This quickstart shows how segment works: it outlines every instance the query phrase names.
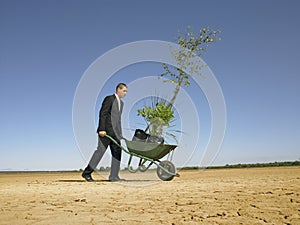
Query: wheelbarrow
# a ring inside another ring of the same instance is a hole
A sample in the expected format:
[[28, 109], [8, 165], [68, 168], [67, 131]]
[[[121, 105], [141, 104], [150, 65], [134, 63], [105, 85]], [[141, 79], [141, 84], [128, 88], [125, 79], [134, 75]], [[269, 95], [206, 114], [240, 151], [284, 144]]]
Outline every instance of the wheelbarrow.
[[[176, 145], [172, 145], [156, 143], [151, 143], [136, 141], [130, 141], [125, 139], [126, 144], [127, 148], [126, 148], [121, 145], [115, 140], [110, 136], [106, 134], [105, 137], [109, 138], [112, 141], [117, 145], [125, 152], [130, 155], [127, 168], [129, 172], [134, 173], [138, 171], [143, 172], [147, 171], [154, 163], [157, 167], [157, 174], [160, 179], [164, 181], [168, 181], [172, 180], [175, 176], [179, 178], [179, 174], [176, 172], [176, 168], [172, 162], [168, 160], [160, 161], [160, 159], [167, 155], [177, 147]], [[140, 160], [137, 168], [135, 169], [131, 166], [132, 158], [137, 156]]]

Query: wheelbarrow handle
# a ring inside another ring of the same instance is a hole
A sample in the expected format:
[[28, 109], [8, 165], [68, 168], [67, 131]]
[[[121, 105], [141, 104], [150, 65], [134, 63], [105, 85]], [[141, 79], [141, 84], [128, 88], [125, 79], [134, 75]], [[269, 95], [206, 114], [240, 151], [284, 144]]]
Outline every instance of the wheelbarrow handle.
[[[109, 135], [107, 134], [106, 133], [104, 137], [106, 137], [110, 139], [112, 141], [119, 147], [127, 153], [132, 157], [133, 156], [140, 157], [142, 157], [134, 153], [129, 151], [129, 150], [125, 148], [120, 144], [113, 138]], [[148, 158], [143, 156], [143, 158], [151, 162], [153, 162], [158, 165], [155, 161], [155, 160]], [[124, 140], [126, 140], [125, 137]]]
[[[113, 138], [109, 135], [107, 134], [105, 134], [104, 137], [106, 137], [110, 139], [112, 141], [119, 147], [127, 153], [130, 154], [129, 151], [120, 144]], [[122, 139], [127, 140], [125, 138]]]

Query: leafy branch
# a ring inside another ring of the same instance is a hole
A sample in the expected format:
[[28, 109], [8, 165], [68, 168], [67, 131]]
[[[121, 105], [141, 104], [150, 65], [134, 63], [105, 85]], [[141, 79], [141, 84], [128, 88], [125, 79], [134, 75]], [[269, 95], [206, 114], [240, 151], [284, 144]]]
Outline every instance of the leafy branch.
[[[200, 29], [199, 33], [195, 33], [189, 25], [185, 34], [178, 30], [178, 36], [176, 37], [176, 41], [180, 46], [180, 48], [170, 49], [172, 56], [176, 61], [178, 65], [178, 67], [171, 66], [166, 64], [162, 64], [164, 72], [159, 76], [168, 79], [164, 82], [170, 82], [176, 85], [171, 99], [169, 103], [170, 106], [173, 105], [182, 86], [189, 86], [191, 82], [190, 81], [191, 76], [196, 74], [201, 75], [201, 69], [205, 67], [205, 66], [199, 58], [202, 54], [209, 46], [209, 44], [221, 40], [218, 36], [220, 32], [219, 30], [214, 31], [207, 27]], [[184, 72], [188, 70], [188, 73]]]

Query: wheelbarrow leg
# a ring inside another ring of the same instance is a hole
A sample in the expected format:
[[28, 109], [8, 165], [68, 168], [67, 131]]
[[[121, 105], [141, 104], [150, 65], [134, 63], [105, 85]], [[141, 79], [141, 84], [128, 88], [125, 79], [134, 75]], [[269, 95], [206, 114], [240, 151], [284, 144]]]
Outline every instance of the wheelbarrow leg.
[[138, 167], [137, 169], [133, 169], [131, 165], [131, 163], [133, 155], [131, 154], [130, 153], [130, 158], [129, 158], [127, 167], [129, 168], [127, 168], [129, 172], [134, 173], [138, 171]]

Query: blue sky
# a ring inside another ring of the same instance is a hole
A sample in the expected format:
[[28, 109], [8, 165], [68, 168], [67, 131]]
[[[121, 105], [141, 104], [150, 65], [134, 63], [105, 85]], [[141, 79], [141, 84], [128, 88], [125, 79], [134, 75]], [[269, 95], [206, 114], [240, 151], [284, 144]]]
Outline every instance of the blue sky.
[[[196, 31], [205, 26], [221, 30], [222, 41], [214, 44], [208, 49], [203, 58], [216, 76], [224, 94], [227, 110], [227, 128], [222, 147], [213, 164], [220, 165], [235, 163], [247, 163], [296, 160], [300, 159], [300, 103], [299, 99], [300, 89], [299, 65], [300, 49], [298, 41], [300, 35], [299, 26], [300, 16], [298, 12], [300, 3], [295, 0], [233, 1], [108, 1], [32, 1], [0, 0], [0, 106], [1, 110], [0, 125], [0, 169], [34, 170], [61, 169], [82, 169], [86, 163], [76, 144], [72, 124], [72, 104], [77, 85], [87, 68], [100, 56], [111, 49], [130, 42], [144, 40], [154, 40], [173, 41], [178, 29], [183, 30], [190, 24]], [[122, 77], [124, 82], [130, 82], [139, 75], [129, 76], [136, 70], [143, 76], [156, 74], [157, 66], [150, 64], [125, 68], [117, 73], [101, 92], [101, 96], [113, 93], [113, 88], [120, 77], [119, 73], [130, 74]], [[201, 148], [195, 154], [189, 164], [196, 166], [201, 157]], [[186, 90], [194, 100], [199, 94], [192, 86]], [[108, 155], [100, 165], [110, 164]], [[201, 124], [207, 124], [205, 114]], [[193, 121], [189, 124], [193, 130]], [[204, 138], [209, 135], [204, 132]]]

